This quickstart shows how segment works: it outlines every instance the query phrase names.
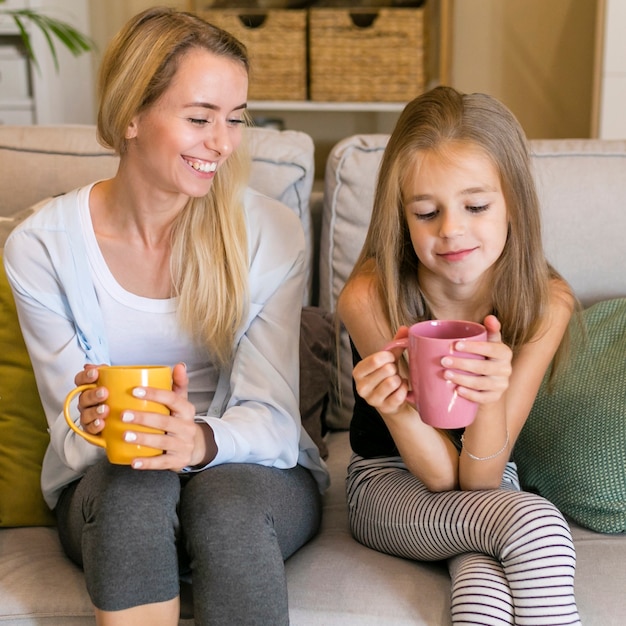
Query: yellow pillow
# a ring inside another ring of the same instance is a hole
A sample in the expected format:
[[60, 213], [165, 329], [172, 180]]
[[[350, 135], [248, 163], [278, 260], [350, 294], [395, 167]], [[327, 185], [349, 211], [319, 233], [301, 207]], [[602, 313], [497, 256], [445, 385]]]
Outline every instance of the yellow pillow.
[[51, 525], [55, 523], [54, 516], [45, 503], [40, 489], [40, 476], [42, 460], [49, 441], [46, 421], [40, 400], [31, 364], [20, 329], [12, 293], [8, 283], [0, 254], [0, 367], [0, 527]]

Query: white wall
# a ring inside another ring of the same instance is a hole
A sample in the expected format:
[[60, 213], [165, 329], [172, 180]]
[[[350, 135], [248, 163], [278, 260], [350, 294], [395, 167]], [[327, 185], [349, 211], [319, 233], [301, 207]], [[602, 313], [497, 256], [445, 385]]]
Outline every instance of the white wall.
[[622, 0], [604, 0], [603, 21], [601, 28], [602, 40], [600, 46], [601, 59], [598, 68], [599, 75], [598, 88], [597, 137], [607, 139], [622, 139], [626, 137], [626, 2]]
[[[451, 84], [463, 91], [484, 91], [500, 99], [517, 115], [529, 138], [590, 137], [597, 0], [454, 0]], [[615, 4], [626, 8], [626, 0], [615, 0]]]

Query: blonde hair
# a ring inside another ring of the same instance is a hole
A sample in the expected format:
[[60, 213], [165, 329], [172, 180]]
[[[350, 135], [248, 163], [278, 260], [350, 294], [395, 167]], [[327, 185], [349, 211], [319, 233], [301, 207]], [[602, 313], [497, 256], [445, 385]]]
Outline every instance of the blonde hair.
[[[175, 223], [172, 234], [171, 270], [174, 291], [179, 299], [178, 315], [181, 325], [206, 346], [221, 364], [227, 363], [231, 357], [236, 333], [246, 314], [248, 305], [248, 266], [247, 239], [243, 207], [243, 193], [249, 174], [250, 158], [244, 141], [217, 171], [209, 193], [203, 197], [190, 199]], [[155, 103], [169, 86], [178, 68], [180, 60], [190, 49], [199, 48], [233, 60], [249, 72], [249, 62], [245, 46], [229, 33], [208, 23], [196, 15], [167, 8], [152, 8], [136, 15], [122, 28], [109, 45], [102, 62], [99, 77], [100, 104], [97, 129], [99, 141], [122, 156], [126, 150], [126, 130], [134, 117]]]
[[448, 142], [466, 142], [480, 148], [491, 159], [499, 174], [509, 217], [507, 240], [502, 254], [495, 264], [491, 308], [501, 321], [503, 340], [515, 351], [534, 336], [548, 307], [550, 292], [550, 279], [559, 276], [546, 260], [542, 245], [539, 203], [532, 175], [526, 138], [517, 120], [507, 108], [494, 98], [484, 94], [462, 94], [449, 87], [438, 87], [412, 100], [402, 112], [385, 150], [380, 166], [371, 221], [364, 245], [352, 276], [374, 265], [380, 298], [392, 329], [432, 317], [420, 289], [417, 270], [419, 262], [411, 241], [403, 209], [401, 189], [419, 154], [441, 148]]

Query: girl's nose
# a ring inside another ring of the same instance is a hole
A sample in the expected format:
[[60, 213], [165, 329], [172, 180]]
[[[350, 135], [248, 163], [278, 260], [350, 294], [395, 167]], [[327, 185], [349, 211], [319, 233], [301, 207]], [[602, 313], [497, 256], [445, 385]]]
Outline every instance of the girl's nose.
[[453, 211], [445, 210], [441, 212], [441, 217], [439, 233], [442, 238], [451, 238], [459, 235], [464, 232], [464, 226], [463, 217], [455, 212]]

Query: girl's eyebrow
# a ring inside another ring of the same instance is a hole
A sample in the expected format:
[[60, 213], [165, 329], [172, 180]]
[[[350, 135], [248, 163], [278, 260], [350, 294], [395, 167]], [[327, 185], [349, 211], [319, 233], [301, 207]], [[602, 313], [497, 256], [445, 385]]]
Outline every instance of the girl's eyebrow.
[[[465, 196], [477, 194], [482, 193], [492, 193], [497, 191], [497, 189], [488, 185], [483, 186], [478, 186], [466, 188], [462, 190], [457, 194], [460, 196]], [[406, 199], [405, 203], [408, 204], [409, 203], [432, 200], [435, 196], [432, 194], [417, 194]]]

